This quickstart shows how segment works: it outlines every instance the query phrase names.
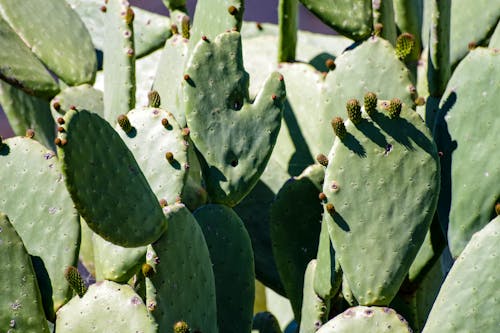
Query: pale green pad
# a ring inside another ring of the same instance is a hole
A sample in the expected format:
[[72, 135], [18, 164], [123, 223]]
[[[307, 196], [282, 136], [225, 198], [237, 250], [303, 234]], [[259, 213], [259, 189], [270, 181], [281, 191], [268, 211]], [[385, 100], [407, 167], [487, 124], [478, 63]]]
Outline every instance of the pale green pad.
[[215, 278], [217, 305], [217, 320], [220, 333], [247, 332], [251, 331], [255, 290], [255, 284], [254, 261], [250, 238], [239, 216], [229, 207], [222, 205], [212, 205], [204, 205], [193, 213], [202, 230], [209, 250]]
[[492, 333], [498, 332], [499, 290], [498, 268], [500, 264], [500, 217], [497, 217], [474, 235], [454, 264], [442, 286], [429, 316], [423, 332], [428, 333], [438, 332], [443, 333], [471, 332]]
[[153, 251], [148, 251], [147, 261], [152, 263], [155, 272], [151, 277], [146, 279], [147, 287], [147, 304], [159, 325], [160, 331], [169, 333], [175, 323], [181, 320], [188, 322], [193, 332], [199, 330], [204, 333], [217, 333], [217, 316], [215, 282], [208, 248], [198, 223], [186, 207], [180, 203], [163, 208], [165, 213], [170, 222], [168, 231], [156, 242], [152, 245]]
[[97, 332], [150, 333], [156, 333], [158, 328], [152, 317], [149, 313], [143, 301], [134, 291], [131, 286], [119, 284], [109, 281], [103, 281], [90, 286], [88, 290], [82, 298], [75, 297], [57, 312], [56, 333], [87, 333], [93, 331]]
[[54, 143], [55, 134], [54, 121], [50, 113], [50, 109], [49, 102], [43, 99], [29, 95], [23, 91], [7, 83], [0, 81], [0, 104], [4, 111], [11, 127], [16, 135], [23, 137], [28, 129], [33, 129], [35, 133], [34, 139], [38, 141], [48, 148], [55, 148]]
[[304, 273], [309, 262], [316, 257], [321, 226], [322, 205], [318, 198], [324, 175], [324, 167], [317, 164], [306, 169], [300, 176], [292, 178], [283, 185], [271, 206], [270, 221], [270, 232], [273, 252], [280, 277], [287, 296], [290, 300], [294, 311], [295, 319], [300, 322], [304, 281]]
[[40, 61], [23, 42], [23, 41], [0, 15], [0, 37], [2, 41], [2, 46], [0, 49], [0, 78], [5, 81], [33, 95], [49, 98], [57, 94], [59, 88], [56, 82]]
[[313, 287], [317, 265], [317, 260], [311, 260], [307, 266], [304, 276], [303, 300], [301, 312], [300, 333], [315, 333], [318, 329], [328, 318], [328, 300], [321, 299], [315, 292]]
[[[165, 199], [168, 203], [172, 203], [181, 197], [182, 192], [189, 169], [188, 154], [189, 144], [182, 134], [182, 130], [171, 113], [161, 109], [145, 107], [131, 110], [127, 115], [133, 128], [132, 132], [128, 134], [117, 125], [114, 127], [122, 139], [131, 151], [158, 200]], [[165, 157], [166, 152], [170, 152], [174, 155], [174, 160], [171, 164]], [[161, 124], [163, 119], [168, 119], [168, 126], [166, 127]]]
[[167, 223], [157, 200], [133, 156], [119, 136], [109, 124], [97, 115], [84, 110], [80, 111], [70, 110], [65, 116], [65, 132], [59, 135], [62, 140], [67, 140], [67, 144], [57, 150], [63, 162], [63, 172], [66, 177], [66, 184], [77, 209], [92, 230], [107, 240], [125, 247], [135, 247], [147, 245], [158, 239], [167, 227]]
[[[441, 106], [436, 122], [435, 135], [440, 149], [451, 166], [443, 163], [443, 171], [451, 173], [451, 189], [443, 187], [444, 194], [451, 193], [451, 206], [449, 214], [448, 240], [452, 257], [457, 257], [468, 242], [473, 233], [481, 229], [491, 219], [495, 204], [500, 197], [500, 164], [497, 157], [499, 148], [498, 131], [500, 124], [498, 113], [500, 82], [498, 78], [500, 71], [500, 53], [489, 49], [479, 48], [473, 51], [459, 64], [449, 82], [441, 102]], [[440, 218], [446, 218], [446, 211], [440, 211]]]
[[72, 85], [94, 82], [97, 65], [95, 53], [91, 38], [83, 23], [78, 16], [64, 0], [41, 1], [37, 0], [2, 0], [0, 4], [0, 15], [9, 23], [35, 55], [53, 72], [59, 76], [66, 83]]
[[435, 211], [439, 189], [439, 165], [437, 151], [429, 130], [418, 114], [404, 105], [400, 117], [391, 120], [382, 106], [387, 105], [388, 101], [380, 101], [376, 114], [370, 118], [364, 118], [356, 127], [348, 119], [346, 123], [347, 135], [343, 140], [336, 139], [329, 156], [330, 161], [326, 171], [323, 191], [327, 196], [327, 201], [334, 205], [335, 213], [324, 212], [323, 223], [328, 223], [330, 235], [338, 259], [355, 297], [361, 305], [387, 305], [396, 294], [423, 241]]
[[358, 306], [356, 307], [350, 308], [333, 318], [319, 329], [317, 333], [359, 333], [363, 332], [378, 333], [411, 333], [412, 331], [405, 319], [398, 314], [392, 309], [385, 307], [374, 307]]
[[127, 248], [119, 246], [107, 241], [98, 235], [93, 233], [92, 241], [94, 254], [95, 272], [95, 276], [97, 280], [109, 280], [122, 283], [125, 283], [131, 279], [145, 261], [147, 247], [143, 246], [135, 248]]
[[88, 226], [86, 222], [80, 216], [81, 239], [79, 253], [79, 260], [91, 275], [95, 277], [96, 276], [95, 267], [94, 253], [93, 238], [94, 233]]
[[255, 101], [251, 103], [248, 94], [248, 75], [244, 70], [242, 60], [241, 38], [238, 32], [221, 33], [214, 41], [207, 42], [202, 40], [197, 45], [187, 66], [186, 73], [190, 79], [183, 82], [187, 124], [191, 130], [191, 138], [205, 160], [204, 173], [209, 195], [213, 202], [234, 206], [251, 190], [258, 180], [264, 169], [273, 149], [280, 127], [285, 88], [279, 72], [271, 74]]
[[66, 189], [57, 158], [54, 152], [46, 148], [34, 140], [23, 137], [15, 137], [4, 141], [4, 145], [0, 150], [0, 184], [2, 184], [2, 196], [0, 200], [0, 211], [9, 214], [12, 223], [23, 240], [30, 255], [34, 257], [34, 266], [38, 276], [44, 303], [45, 310], [49, 319], [53, 319], [54, 312], [71, 298], [71, 292], [68, 284], [64, 277], [64, 272], [67, 267], [76, 265], [79, 251], [80, 229], [78, 218], [72, 201]]
[[[55, 120], [59, 117], [63, 117], [72, 105], [78, 110], [84, 109], [97, 114], [102, 117], [104, 116], [103, 94], [102, 91], [98, 90], [87, 84], [66, 88], [53, 98], [50, 104], [50, 108], [52, 115]], [[58, 103], [60, 108], [57, 111], [54, 107], [54, 103]]]
[[300, 0], [308, 10], [317, 16], [320, 20], [340, 33], [355, 40], [360, 40], [364, 39], [370, 35], [372, 30], [372, 0]]
[[253, 320], [252, 329], [252, 333], [282, 333], [280, 326], [277, 320], [272, 313], [268, 312], [259, 312], [254, 316]]
[[105, 43], [103, 48], [104, 56], [104, 61], [103, 65], [104, 73], [104, 118], [111, 124], [115, 124], [117, 117], [121, 114], [125, 114], [136, 106], [135, 93], [136, 88], [135, 81], [135, 56], [133, 21], [130, 17], [131, 8], [128, 1], [116, 0], [109, 0], [107, 4], [107, 8], [105, 16]]
[[21, 239], [6, 215], [0, 212], [0, 256], [2, 259], [2, 267], [4, 271], [0, 278], [0, 331], [11, 333], [17, 332], [28, 333], [48, 333], [49, 331], [45, 317], [38, 285], [30, 257], [25, 248]]

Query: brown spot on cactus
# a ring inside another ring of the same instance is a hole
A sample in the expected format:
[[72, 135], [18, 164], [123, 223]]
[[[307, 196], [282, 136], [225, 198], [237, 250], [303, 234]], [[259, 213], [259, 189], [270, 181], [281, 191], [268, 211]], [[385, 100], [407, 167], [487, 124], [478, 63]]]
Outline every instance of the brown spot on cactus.
[[68, 140], [64, 138], [62, 139], [61, 140], [60, 147], [61, 145], [61, 147], [66, 145], [68, 141], [66, 141]]
[[389, 117], [392, 119], [398, 118], [400, 115], [402, 108], [402, 103], [400, 99], [398, 98], [393, 98], [390, 102], [388, 107]]
[[325, 61], [325, 63], [326, 67], [330, 70], [333, 71], [336, 67], [335, 61], [331, 58], [330, 58]]
[[276, 100], [277, 98], [278, 97], [274, 94], [271, 96], [272, 100]]
[[414, 101], [417, 106], [421, 106], [425, 105], [425, 98], [421, 96], [418, 97], [414, 100], [416, 101]]
[[129, 6], [123, 15], [125, 20], [125, 22], [128, 26], [129, 25], [133, 22], [135, 14], [131, 7]]
[[57, 123], [61, 125], [63, 125], [65, 122], [64, 118], [60, 117], [57, 118]]
[[59, 101], [54, 101], [52, 105], [54, 109], [54, 110], [59, 111], [61, 107], [61, 105]]
[[279, 81], [283, 81], [284, 79], [283, 75], [280, 75], [279, 77]]
[[256, 26], [259, 31], [262, 31], [263, 29], [263, 27], [261, 23], [259, 21], [258, 23], [257, 21]]
[[71, 110], [77, 110], [76, 106], [74, 105], [70, 105], [69, 108]]
[[190, 20], [189, 16], [186, 15], [182, 17], [181, 23], [182, 37], [186, 39], [189, 39], [190, 35], [190, 30], [189, 32], [190, 26]]
[[154, 270], [152, 266], [147, 263], [144, 263], [141, 268], [141, 270], [144, 276], [149, 278], [154, 274]]
[[127, 49], [127, 55], [130, 57], [132, 57], [134, 54], [135, 53], [133, 49], [132, 48], [128, 48], [130, 49]]
[[443, 155], [444, 155], [442, 151], [439, 151], [438, 154], [439, 157], [443, 157]]
[[26, 132], [25, 136], [28, 138], [32, 139], [35, 135], [35, 131], [32, 129], [27, 129]]
[[108, 8], [104, 5], [100, 7], [101, 12], [106, 13], [107, 9]]
[[497, 215], [500, 215], [500, 202], [499, 202], [497, 203], [496, 203], [495, 207], [495, 211]]
[[148, 103], [149, 107], [157, 108], [160, 107], [161, 101], [161, 99], [159, 93], [155, 90], [153, 90], [148, 93]]
[[370, 116], [374, 115], [376, 111], [377, 105], [377, 96], [376, 94], [372, 92], [369, 92], [365, 94], [364, 98], [364, 102], [365, 112]]
[[60, 133], [62, 133], [66, 130], [62, 127], [60, 125], [57, 129], [57, 131]]
[[173, 163], [174, 161], [174, 156], [172, 152], [167, 152], [165, 155], [166, 158], [169, 163]]
[[471, 50], [475, 49], [477, 46], [476, 42], [472, 41], [468, 43], [468, 49]]
[[167, 118], [163, 118], [161, 121], [163, 127], [164, 126], [165, 128], [169, 127], [169, 122]]
[[321, 192], [318, 197], [321, 202], [325, 201], [326, 199], [327, 198], [325, 193]]
[[326, 167], [327, 166], [329, 161], [327, 157], [323, 154], [318, 154], [316, 157], [317, 162], [322, 165]]
[[130, 133], [132, 129], [132, 126], [128, 117], [127, 116], [122, 114], [118, 116], [117, 121], [119, 125], [125, 133]]
[[349, 119], [355, 124], [357, 124], [362, 120], [361, 113], [361, 107], [359, 101], [356, 99], [350, 99], [346, 104], [346, 108]]
[[381, 33], [383, 29], [383, 24], [379, 23], [376, 23], [374, 26], [374, 36], [380, 36]]
[[178, 26], [176, 24], [172, 24], [170, 28], [173, 35], [178, 35], [179, 33]]
[[159, 203], [162, 208], [166, 207], [167, 205], [168, 207], [168, 203], [166, 199], [163, 198], [159, 200]]
[[187, 127], [186, 127], [182, 129], [182, 134], [184, 137], [189, 136], [190, 132], [190, 129]]
[[173, 327], [173, 332], [176, 333], [189, 333], [190, 331], [190, 329], [187, 323], [183, 321], [178, 321], [180, 322], [175, 323]]
[[404, 33], [397, 37], [395, 48], [397, 57], [401, 60], [405, 59], [413, 50], [415, 43], [415, 39], [413, 35], [409, 33]]
[[207, 42], [208, 42], [208, 37], [204, 35], [200, 38], [204, 41]]
[[56, 138], [54, 141], [54, 144], [57, 146], [61, 146], [61, 139], [60, 138]]
[[238, 13], [238, 9], [234, 6], [229, 6], [228, 9], [229, 14], [234, 16]]
[[329, 203], [325, 205], [326, 211], [331, 215], [333, 215], [335, 213], [335, 209], [333, 204], [331, 203]]
[[187, 74], [186, 73], [183, 77], [185, 81], [189, 81], [190, 80], [190, 76]]
[[343, 119], [340, 117], [335, 117], [331, 122], [332, 127], [336, 136], [340, 138], [341, 140], [344, 139], [347, 133]]

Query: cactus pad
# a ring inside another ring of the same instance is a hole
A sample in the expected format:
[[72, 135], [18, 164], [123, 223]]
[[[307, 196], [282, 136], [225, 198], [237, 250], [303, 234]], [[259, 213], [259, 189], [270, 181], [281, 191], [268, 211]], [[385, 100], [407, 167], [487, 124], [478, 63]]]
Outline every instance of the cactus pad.
[[[183, 83], [187, 123], [191, 131], [191, 138], [206, 161], [204, 172], [209, 194], [213, 202], [222, 203], [232, 206], [236, 205], [253, 187], [262, 173], [273, 149], [281, 123], [282, 108], [285, 95], [284, 83], [281, 75], [277, 73], [271, 74], [255, 101], [250, 103], [248, 92], [248, 75], [243, 69], [240, 34], [236, 32], [222, 33], [213, 41], [199, 41], [187, 66], [185, 79]], [[213, 71], [213, 67], [221, 70]]]
[[65, 116], [64, 132], [60, 134], [61, 139], [68, 143], [58, 150], [63, 162], [63, 171], [66, 176], [66, 185], [79, 212], [92, 230], [105, 239], [121, 246], [130, 247], [144, 246], [158, 239], [166, 228], [167, 223], [155, 196], [131, 153], [115, 131], [109, 124], [97, 115], [84, 110], [80, 111], [71, 110]]
[[314, 290], [314, 284], [316, 268], [316, 260], [311, 260], [307, 266], [304, 276], [303, 300], [301, 312], [300, 331], [302, 333], [315, 333], [322, 324], [327, 320], [328, 316], [329, 306], [327, 305], [330, 301], [324, 300], [317, 295]]
[[67, 87], [51, 100], [51, 110], [53, 118], [56, 119], [65, 115], [67, 111], [73, 108], [80, 110], [84, 109], [96, 113], [102, 117], [104, 113], [103, 99], [103, 95], [102, 91], [98, 90], [87, 84], [73, 87]]

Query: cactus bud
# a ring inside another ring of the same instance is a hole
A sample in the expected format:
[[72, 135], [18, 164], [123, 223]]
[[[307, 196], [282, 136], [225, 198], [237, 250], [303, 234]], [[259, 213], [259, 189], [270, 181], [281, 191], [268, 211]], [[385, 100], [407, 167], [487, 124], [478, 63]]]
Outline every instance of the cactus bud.
[[166, 158], [169, 163], [172, 163], [174, 160], [174, 156], [172, 152], [167, 152], [165, 155]]
[[149, 278], [154, 274], [154, 270], [152, 266], [146, 263], [144, 263], [141, 268], [141, 270], [144, 276]]
[[402, 103], [400, 99], [398, 98], [393, 98], [390, 102], [388, 107], [389, 117], [392, 119], [398, 118], [400, 115], [402, 108]]
[[103, 4], [100, 8], [101, 12], [106, 13], [107, 9], [108, 8], [104, 5]]
[[63, 125], [65, 122], [64, 118], [60, 117], [57, 118], [57, 123], [61, 125]]
[[83, 297], [87, 290], [87, 288], [84, 283], [83, 279], [77, 269], [73, 266], [70, 266], [65, 269], [64, 275], [66, 279], [71, 287], [77, 294], [80, 298]]
[[364, 105], [366, 113], [370, 116], [371, 116], [376, 112], [377, 104], [377, 96], [376, 94], [372, 92], [369, 92], [365, 94], [364, 99]]
[[161, 121], [163, 127], [168, 128], [169, 126], [169, 122], [167, 118], [163, 118]]
[[54, 101], [52, 104], [52, 105], [54, 109], [54, 110], [59, 111], [61, 108], [60, 102], [58, 101]]
[[35, 135], [35, 131], [32, 129], [27, 129], [26, 132], [25, 136], [28, 138], [32, 139]]
[[497, 215], [500, 215], [500, 202], [499, 202], [497, 203], [496, 203], [495, 207], [495, 211]]
[[331, 58], [330, 58], [325, 61], [325, 63], [326, 67], [330, 70], [333, 71], [336, 67], [336, 65], [333, 59]]
[[327, 211], [330, 215], [333, 215], [335, 213], [335, 209], [333, 204], [331, 203], [329, 203], [325, 205], [325, 207]]
[[418, 97], [414, 100], [416, 101], [414, 101], [417, 106], [421, 106], [425, 105], [425, 98], [421, 96]]
[[336, 136], [340, 138], [341, 140], [344, 139], [347, 133], [343, 120], [341, 117], [337, 117], [333, 119], [332, 118], [331, 124]]
[[185, 81], [189, 81], [190, 80], [190, 76], [187, 74], [186, 73], [183, 77]]
[[190, 30], [189, 32], [190, 26], [190, 20], [189, 16], [186, 15], [182, 17], [181, 25], [182, 37], [186, 39], [189, 39], [190, 37]]
[[127, 116], [122, 114], [123, 115], [119, 115], [117, 119], [119, 125], [125, 133], [130, 133], [132, 129], [132, 125], [131, 125], [130, 121]]
[[408, 56], [413, 50], [415, 43], [415, 39], [413, 35], [409, 33], [402, 33], [397, 39], [395, 48], [397, 57], [401, 60], [402, 60]]
[[131, 7], [129, 6], [124, 14], [123, 14], [126, 24], [129, 25], [133, 22], [135, 14]]
[[263, 27], [261, 23], [259, 22], [256, 23], [256, 28], [260, 31], [264, 30], [263, 29]]
[[182, 136], [187, 137], [185, 136], [189, 136], [190, 132], [190, 129], [187, 127], [186, 127], [182, 129]]
[[318, 197], [321, 202], [325, 201], [326, 199], [326, 194], [322, 192], [320, 192]]
[[168, 207], [168, 203], [166, 199], [163, 198], [159, 200], [159, 203], [162, 208], [166, 207], [167, 205]]
[[229, 14], [234, 16], [237, 15], [238, 11], [238, 9], [234, 6], [229, 6], [228, 9]]
[[350, 99], [346, 104], [347, 113], [349, 118], [354, 124], [358, 124], [362, 119], [361, 112], [361, 107], [359, 101], [356, 99]]
[[376, 23], [374, 26], [374, 36], [380, 36], [381, 33], [383, 29], [383, 24], [379, 23]]
[[316, 157], [317, 162], [322, 165], [326, 167], [327, 166], [329, 161], [327, 157], [323, 154], [318, 154]]
[[60, 138], [56, 138], [54, 141], [54, 144], [57, 146], [61, 146], [61, 139]]
[[149, 107], [157, 108], [160, 107], [161, 100], [160, 97], [159, 93], [155, 90], [153, 90], [148, 93], [148, 103]]
[[172, 33], [172, 35], [176, 35], [179, 34], [178, 26], [176, 24], [172, 24], [170, 28]]
[[190, 331], [190, 329], [187, 323], [183, 321], [178, 321], [180, 322], [175, 323], [173, 327], [173, 332], [176, 333], [189, 333]]

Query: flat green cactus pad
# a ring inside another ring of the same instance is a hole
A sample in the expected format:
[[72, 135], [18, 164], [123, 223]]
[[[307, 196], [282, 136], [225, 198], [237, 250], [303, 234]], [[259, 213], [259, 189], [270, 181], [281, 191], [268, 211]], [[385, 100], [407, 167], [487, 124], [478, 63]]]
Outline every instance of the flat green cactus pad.
[[40, 61], [23, 42], [23, 41], [0, 15], [0, 35], [2, 39], [2, 47], [0, 50], [0, 62], [2, 65], [0, 68], [0, 78], [5, 81], [33, 95], [49, 98], [55, 95], [59, 90], [57, 83], [51, 76], [49, 72]]
[[317, 261], [314, 259], [308, 263], [304, 276], [303, 301], [301, 310], [300, 333], [315, 333], [318, 329], [328, 318], [328, 307], [329, 301], [328, 300], [324, 300], [317, 295], [314, 290], [314, 286], [315, 274], [317, 266]]
[[34, 259], [34, 265], [41, 288], [45, 310], [49, 318], [53, 319], [54, 313], [57, 309], [69, 300], [69, 286], [64, 277], [64, 271], [67, 267], [76, 265], [79, 250], [80, 228], [77, 214], [69, 194], [65, 186], [59, 163], [55, 153], [34, 140], [24, 137], [16, 137], [5, 140], [0, 150], [0, 182], [2, 186], [2, 194], [0, 198], [0, 210], [7, 213], [30, 254]]
[[[251, 103], [248, 94], [248, 75], [244, 70], [242, 61], [240, 33], [236, 32], [222, 33], [213, 41], [200, 40], [187, 66], [185, 79], [183, 83], [187, 123], [191, 131], [191, 138], [205, 159], [204, 174], [209, 195], [214, 202], [234, 206], [251, 190], [264, 170], [274, 145], [280, 126], [285, 89], [283, 80], [279, 72], [271, 74], [255, 101]], [[220, 69], [215, 72], [213, 68]]]
[[30, 256], [27, 252], [21, 239], [6, 215], [0, 212], [0, 255], [4, 272], [0, 278], [0, 331], [5, 332], [49, 333], [47, 322], [45, 318], [39, 289]]
[[493, 333], [498, 331], [498, 312], [499, 308], [498, 297], [498, 268], [500, 264], [500, 217], [496, 217], [481, 230], [475, 234], [455, 262], [441, 288], [422, 333], [475, 332]]
[[326, 24], [333, 28], [338, 32], [346, 36], [355, 40], [360, 40], [364, 39], [370, 35], [372, 31], [372, 0], [300, 0], [304, 5], [308, 9]]
[[292, 178], [282, 186], [271, 206], [270, 232], [273, 252], [281, 279], [285, 288], [286, 294], [290, 300], [293, 308], [296, 320], [300, 323], [300, 318], [302, 303], [302, 297], [304, 285], [304, 273], [309, 262], [316, 257], [318, 246], [318, 241], [321, 225], [322, 204], [318, 198], [324, 176], [324, 167], [317, 164], [306, 169], [300, 176]]
[[55, 120], [59, 117], [63, 116], [72, 108], [79, 110], [85, 109], [98, 114], [99, 116], [103, 117], [104, 115], [103, 95], [102, 91], [98, 90], [87, 84], [71, 87], [66, 88], [53, 98], [50, 104], [50, 108], [52, 115]]
[[49, 101], [36, 97], [32, 96], [17, 88], [3, 81], [0, 81], [0, 104], [15, 134], [19, 136], [24, 136], [27, 130], [31, 129], [35, 131], [34, 139], [40, 142], [46, 147], [55, 149], [54, 142], [55, 135], [54, 128], [54, 120], [50, 113]]
[[147, 245], [159, 238], [166, 228], [167, 223], [156, 198], [135, 159], [119, 136], [111, 126], [96, 114], [84, 110], [80, 111], [71, 110], [65, 116], [64, 131], [59, 136], [61, 146], [58, 151], [63, 163], [63, 171], [66, 177], [66, 185], [79, 212], [93, 231], [109, 241], [125, 247], [134, 247]]
[[348, 333], [359, 332], [382, 333], [411, 333], [412, 331], [405, 319], [398, 314], [392, 309], [385, 307], [373, 307], [360, 306], [351, 308], [336, 316], [320, 328], [316, 333]]
[[79, 17], [64, 0], [41, 1], [35, 0], [26, 0], [21, 2], [14, 0], [5, 0], [0, 3], [1, 15], [17, 33], [31, 50], [46, 66], [66, 83], [72, 85], [94, 82], [97, 65], [95, 52], [90, 35]]
[[87, 333], [93, 331], [100, 332], [111, 331], [115, 332], [132, 333], [140, 332], [147, 333], [153, 333], [157, 332], [157, 326], [141, 298], [134, 291], [132, 287], [109, 281], [102, 281], [90, 286], [88, 290], [82, 298], [75, 297], [57, 312], [56, 333]]
[[323, 191], [327, 197], [322, 223], [328, 223], [333, 245], [344, 274], [357, 301], [362, 305], [387, 305], [396, 294], [423, 241], [432, 219], [436, 207], [439, 188], [439, 167], [437, 150], [428, 129], [418, 114], [404, 105], [399, 118], [390, 119], [386, 110], [389, 101], [380, 101], [379, 107], [370, 119], [364, 114], [360, 124], [354, 125], [350, 120], [346, 122], [347, 136], [343, 139], [336, 139], [329, 156], [330, 162], [326, 170]]
[[255, 284], [254, 261], [250, 238], [241, 220], [235, 212], [227, 206], [210, 204], [201, 207], [195, 211], [194, 215], [202, 230], [209, 250], [215, 279], [217, 306], [217, 320], [220, 333], [247, 332], [251, 331], [253, 312], [253, 305], [255, 294]]
[[[126, 114], [134, 129], [128, 134], [116, 124], [115, 129], [133, 154], [158, 200], [164, 199], [168, 203], [172, 203], [181, 198], [182, 193], [189, 169], [188, 154], [189, 143], [182, 133], [182, 129], [177, 123], [172, 114], [162, 109], [145, 107], [134, 109]], [[168, 161], [165, 155], [170, 152], [173, 156], [173, 161]]]
[[500, 82], [497, 78], [500, 71], [500, 52], [489, 49], [479, 48], [473, 51], [459, 64], [449, 82], [442, 99], [440, 109], [436, 119], [435, 135], [439, 150], [443, 152], [443, 187], [440, 199], [439, 211], [441, 220], [446, 225], [449, 211], [448, 237], [450, 250], [453, 257], [457, 257], [468, 242], [473, 233], [479, 230], [487, 223], [494, 212], [494, 207], [500, 196], [500, 165], [497, 158], [499, 145], [497, 132], [500, 127], [500, 119], [498, 112]]
[[168, 231], [156, 242], [151, 245], [153, 251], [148, 251], [147, 260], [155, 270], [147, 280], [147, 305], [159, 325], [160, 332], [170, 332], [174, 324], [181, 320], [187, 322], [193, 331], [199, 330], [205, 333], [218, 333], [215, 282], [208, 248], [198, 223], [186, 207], [181, 204], [175, 204], [164, 208], [165, 213], [170, 222]]

